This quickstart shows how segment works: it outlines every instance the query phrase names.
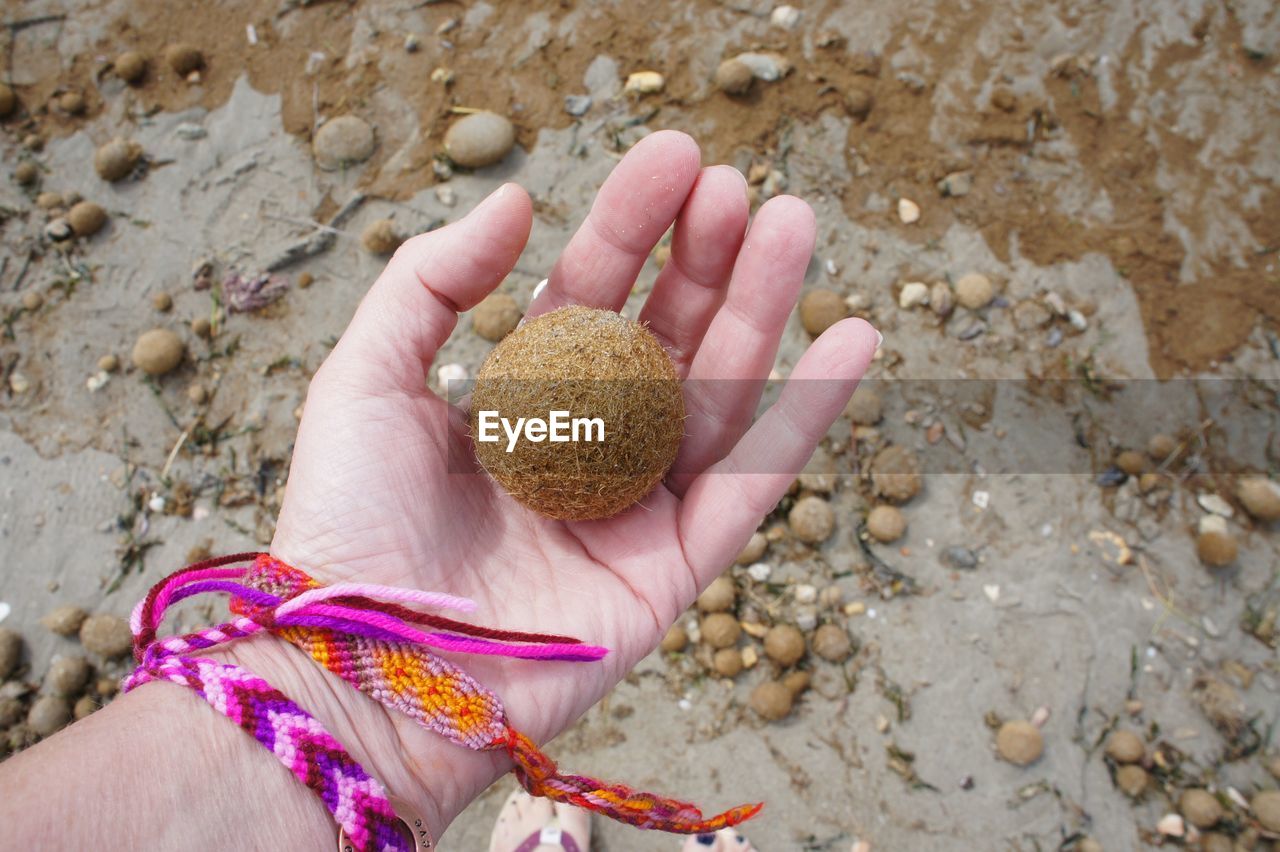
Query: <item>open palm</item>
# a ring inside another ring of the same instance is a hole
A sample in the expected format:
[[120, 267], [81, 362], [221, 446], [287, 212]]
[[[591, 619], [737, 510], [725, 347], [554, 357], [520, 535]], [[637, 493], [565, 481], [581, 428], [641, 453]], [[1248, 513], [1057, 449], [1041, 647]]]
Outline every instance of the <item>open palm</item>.
[[[456, 458], [472, 458], [465, 415], [428, 390], [426, 381], [434, 356], [456, 326], [458, 313], [476, 305], [512, 271], [533, 224], [530, 199], [521, 188], [508, 183], [458, 223], [405, 242], [364, 299], [346, 332], [311, 384], [272, 553], [326, 581], [352, 579], [448, 592], [477, 600], [479, 622], [507, 629], [565, 633], [613, 650], [601, 663], [536, 662], [470, 657], [461, 664], [504, 700], [511, 723], [539, 741], [552, 737], [598, 700], [648, 652], [699, 591], [727, 567], [765, 514], [774, 506], [843, 407], [875, 351], [877, 334], [859, 319], [832, 326], [799, 361], [779, 402], [753, 426], [751, 421], [811, 255], [815, 230], [811, 209], [797, 198], [777, 197], [762, 206], [748, 232], [746, 181], [731, 167], [700, 168], [699, 147], [686, 135], [666, 130], [645, 138], [617, 165], [529, 311], [530, 317], [571, 303], [619, 310], [653, 244], [675, 222], [673, 250], [640, 316], [668, 350], [682, 379], [704, 380], [686, 398], [686, 435], [674, 474], [639, 505], [602, 522], [559, 522], [543, 518], [516, 503], [481, 472], [457, 472]], [[494, 758], [449, 766], [461, 803], [505, 768]], [[406, 750], [426, 749], [431, 735], [406, 723], [400, 730]], [[754, 460], [769, 458], [766, 474]]]

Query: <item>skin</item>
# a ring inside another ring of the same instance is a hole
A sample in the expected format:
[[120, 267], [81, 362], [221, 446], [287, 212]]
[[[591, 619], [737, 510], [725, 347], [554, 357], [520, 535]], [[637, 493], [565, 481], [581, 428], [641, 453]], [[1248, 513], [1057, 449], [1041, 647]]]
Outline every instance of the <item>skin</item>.
[[[861, 319], [844, 320], [827, 330], [796, 365], [778, 403], [751, 423], [787, 318], [795, 305], [815, 239], [814, 214], [802, 200], [782, 195], [765, 203], [749, 226], [745, 180], [731, 167], [701, 168], [698, 145], [686, 135], [663, 130], [635, 145], [603, 185], [587, 218], [565, 249], [529, 316], [570, 304], [619, 309], [656, 240], [675, 223], [673, 250], [640, 316], [668, 347], [683, 378], [740, 380], [709, 383], [686, 400], [690, 417], [675, 476], [631, 510], [605, 521], [556, 523], [521, 508], [483, 474], [457, 472], [449, 453], [470, 453], [464, 416], [426, 388], [435, 353], [455, 329], [459, 314], [480, 302], [512, 270], [533, 226], [531, 199], [515, 184], [504, 185], [461, 221], [405, 242], [363, 299], [350, 325], [311, 383], [271, 553], [325, 581], [356, 580], [444, 591], [476, 599], [478, 621], [507, 629], [564, 632], [613, 649], [602, 662], [587, 664], [468, 658], [466, 669], [503, 699], [513, 725], [543, 743], [575, 721], [657, 645], [669, 625], [733, 559], [800, 470], [848, 400], [878, 346], [878, 334]], [[180, 849], [246, 842], [268, 849], [314, 849], [334, 842], [335, 830], [322, 805], [258, 746], [185, 689], [158, 683], [138, 690], [0, 766], [0, 821], [15, 848], [116, 846]], [[468, 803], [510, 767], [505, 757], [456, 747], [351, 690], [284, 643], [262, 636], [222, 652], [267, 679], [320, 719], [391, 792], [415, 805], [438, 836]], [[704, 802], [709, 809], [736, 804], [752, 792], [743, 788], [732, 801]]]

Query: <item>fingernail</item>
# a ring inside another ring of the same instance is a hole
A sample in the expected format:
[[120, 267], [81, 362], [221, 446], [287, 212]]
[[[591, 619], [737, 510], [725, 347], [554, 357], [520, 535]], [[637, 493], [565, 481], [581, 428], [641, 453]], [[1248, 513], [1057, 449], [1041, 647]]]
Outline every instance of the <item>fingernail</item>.
[[875, 349], [878, 351], [881, 347], [884, 341], [883, 335], [876, 329], [877, 343]]

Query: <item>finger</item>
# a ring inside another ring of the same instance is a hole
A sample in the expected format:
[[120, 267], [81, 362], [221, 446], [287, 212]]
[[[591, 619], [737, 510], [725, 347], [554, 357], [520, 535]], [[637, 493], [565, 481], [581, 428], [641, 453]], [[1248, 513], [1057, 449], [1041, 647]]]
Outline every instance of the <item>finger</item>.
[[697, 475], [725, 456], [751, 424], [767, 377], [773, 367], [781, 334], [796, 302], [815, 241], [815, 219], [809, 205], [796, 198], [782, 195], [763, 204], [753, 221], [735, 267], [724, 304], [717, 313], [693, 361], [688, 377], [686, 435], [668, 484], [679, 496]]
[[425, 388], [424, 378], [438, 350], [455, 328], [459, 312], [475, 306], [510, 273], [527, 241], [532, 223], [532, 206], [526, 191], [510, 182], [494, 192], [465, 217], [445, 227], [407, 240], [398, 250], [364, 298], [326, 366], [332, 371], [341, 370], [358, 376], [361, 388], [372, 395], [391, 389], [420, 394]]
[[744, 236], [749, 212], [745, 177], [732, 166], [715, 166], [703, 170], [676, 221], [670, 258], [661, 271], [639, 317], [668, 349], [680, 377], [687, 375], [693, 358], [716, 311], [723, 302], [727, 285]]
[[700, 166], [700, 151], [690, 136], [676, 131], [657, 131], [637, 143], [614, 169], [601, 188], [583, 225], [579, 228], [553, 268], [547, 288], [531, 303], [528, 318], [568, 305], [580, 305], [617, 310], [622, 306], [646, 257], [677, 216], [696, 181]]
[[779, 399], [742, 438], [729, 456], [701, 474], [690, 486], [681, 507], [679, 521], [683, 546], [701, 588], [722, 571], [739, 553], [766, 514], [771, 511], [810, 458], [816, 446], [842, 412], [879, 345], [879, 334], [862, 319], [846, 319], [830, 327], [804, 354], [783, 389]]

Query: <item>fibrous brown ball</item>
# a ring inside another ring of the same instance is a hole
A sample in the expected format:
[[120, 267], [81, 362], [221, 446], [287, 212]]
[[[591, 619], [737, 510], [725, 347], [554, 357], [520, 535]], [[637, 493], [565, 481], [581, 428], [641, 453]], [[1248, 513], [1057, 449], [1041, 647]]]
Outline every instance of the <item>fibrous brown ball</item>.
[[78, 699], [73, 708], [73, 717], [77, 721], [87, 717], [102, 706], [93, 698], [86, 695]]
[[97, 233], [105, 224], [107, 220], [107, 214], [104, 208], [94, 202], [82, 201], [73, 206], [67, 214], [67, 218], [76, 236], [87, 237]]
[[522, 313], [516, 300], [506, 293], [492, 293], [474, 308], [472, 316], [473, 326], [477, 334], [487, 340], [494, 342], [500, 341], [518, 326]]
[[743, 666], [741, 653], [735, 648], [724, 648], [716, 651], [713, 657], [713, 668], [719, 676], [732, 678], [741, 672]]
[[114, 71], [125, 83], [134, 84], [139, 83], [145, 74], [147, 65], [146, 60], [141, 54], [135, 51], [126, 51], [116, 58], [113, 64]]
[[87, 106], [83, 93], [76, 91], [68, 91], [61, 94], [58, 98], [58, 105], [61, 110], [70, 115], [82, 115], [85, 111]]
[[997, 733], [996, 744], [999, 756], [1006, 761], [1018, 766], [1027, 766], [1039, 759], [1043, 751], [1043, 737], [1039, 729], [1029, 721], [1021, 720], [1004, 722]]
[[801, 541], [811, 544], [818, 544], [829, 538], [834, 529], [835, 518], [833, 509], [827, 501], [815, 496], [809, 496], [801, 499], [795, 503], [788, 516], [788, 523], [795, 537]]
[[1248, 513], [1257, 519], [1266, 522], [1280, 521], [1280, 485], [1267, 478], [1259, 476], [1252, 476], [1241, 479], [1237, 488], [1237, 497]]
[[655, 337], [644, 327], [613, 312], [571, 306], [540, 316], [517, 329], [494, 348], [478, 372], [471, 404], [471, 431], [480, 463], [507, 492], [524, 505], [545, 516], [564, 521], [610, 517], [645, 497], [662, 479], [674, 461], [684, 432], [683, 391], [670, 358]]
[[183, 43], [176, 43], [166, 47], [164, 53], [165, 60], [172, 70], [179, 75], [185, 77], [192, 72], [200, 69], [204, 64], [204, 58], [200, 50], [191, 44]]
[[805, 671], [791, 671], [780, 680], [784, 687], [790, 691], [793, 697], [797, 697], [809, 688], [811, 684], [811, 676], [809, 672]]
[[875, 492], [887, 500], [897, 503], [906, 502], [918, 494], [922, 486], [919, 461], [914, 452], [905, 447], [894, 445], [886, 448], [878, 453], [872, 461], [870, 468], [872, 483]]
[[1147, 464], [1147, 459], [1144, 454], [1133, 450], [1127, 450], [1118, 454], [1116, 458], [1116, 466], [1125, 473], [1131, 476], [1137, 476], [1141, 474], [1146, 470]]
[[1126, 764], [1119, 767], [1116, 772], [1115, 779], [1117, 786], [1127, 795], [1132, 798], [1140, 798], [1147, 789], [1149, 777], [1146, 771], [1140, 766], [1136, 764]]
[[33, 732], [41, 736], [49, 736], [65, 726], [71, 719], [71, 707], [68, 701], [63, 697], [54, 695], [42, 695], [34, 701], [28, 713], [27, 724]]
[[1141, 738], [1131, 730], [1120, 729], [1113, 732], [1108, 738], [1105, 750], [1105, 754], [1120, 764], [1141, 762], [1145, 753], [1145, 746]]
[[1152, 436], [1149, 440], [1147, 446], [1147, 452], [1150, 457], [1157, 461], [1164, 461], [1177, 450], [1178, 444], [1175, 438], [1166, 434], [1159, 433]]
[[1234, 537], [1228, 532], [1213, 530], [1207, 530], [1199, 535], [1197, 539], [1197, 553], [1201, 561], [1206, 565], [1212, 567], [1224, 567], [1234, 562], [1238, 555], [1238, 546]]
[[121, 180], [132, 172], [142, 157], [142, 147], [136, 143], [119, 137], [99, 147], [95, 153], [94, 160], [95, 170], [102, 179], [111, 182]]
[[957, 303], [970, 310], [978, 310], [989, 304], [995, 296], [995, 290], [994, 286], [988, 277], [979, 273], [969, 273], [958, 279], [955, 284], [955, 298]]
[[370, 222], [364, 229], [361, 236], [361, 243], [364, 249], [373, 255], [391, 255], [404, 240], [397, 232], [394, 223], [389, 219], [382, 218]]
[[704, 613], [726, 612], [732, 608], [736, 599], [736, 589], [732, 579], [726, 575], [722, 575], [714, 580], [697, 598], [697, 608]]
[[48, 691], [60, 696], [69, 697], [79, 694], [84, 688], [93, 671], [85, 658], [77, 656], [59, 656], [54, 658], [46, 675], [44, 683]]
[[1179, 810], [1186, 820], [1198, 828], [1203, 829], [1212, 827], [1222, 818], [1224, 811], [1217, 798], [1204, 789], [1192, 788], [1183, 791], [1179, 799]]
[[1255, 794], [1250, 803], [1255, 816], [1262, 827], [1269, 832], [1280, 833], [1280, 790], [1268, 790]]
[[750, 696], [749, 703], [753, 711], [767, 721], [776, 721], [784, 718], [790, 713], [794, 698], [791, 690], [781, 683], [774, 681], [766, 681], [757, 686]]
[[749, 90], [752, 84], [754, 77], [751, 69], [747, 64], [736, 58], [731, 58], [721, 62], [716, 70], [714, 80], [716, 86], [727, 94], [734, 95], [743, 94]]
[[737, 619], [726, 613], [714, 613], [705, 617], [701, 622], [700, 629], [702, 640], [711, 647], [717, 649], [728, 648], [735, 645], [741, 633], [741, 627]]
[[843, 662], [852, 652], [852, 643], [846, 630], [834, 624], [825, 624], [818, 627], [812, 638], [813, 652], [823, 659], [835, 663]]
[[[48, 613], [41, 619], [41, 623], [52, 632], [63, 637], [70, 637], [76, 635], [88, 615], [81, 607], [70, 605], [64, 605], [56, 608]], [[98, 368], [111, 372], [104, 367], [100, 361]]]
[[132, 360], [135, 366], [150, 376], [159, 376], [170, 372], [180, 364], [185, 353], [185, 347], [178, 335], [167, 329], [156, 328], [149, 331], [139, 337], [132, 352]]
[[677, 624], [671, 626], [661, 641], [660, 646], [662, 651], [670, 653], [682, 651], [686, 646], [688, 642], [688, 637], [687, 633], [683, 627]]
[[39, 176], [39, 169], [31, 160], [24, 160], [15, 167], [13, 175], [15, 180], [19, 185], [26, 186], [33, 185], [37, 180]]
[[802, 324], [808, 334], [816, 338], [828, 328], [848, 316], [848, 307], [838, 293], [825, 289], [810, 290], [800, 301], [799, 311]]
[[772, 627], [768, 630], [764, 638], [764, 649], [767, 656], [782, 666], [791, 666], [800, 660], [805, 654], [805, 642], [803, 634], [794, 625], [783, 624]]
[[855, 391], [846, 407], [845, 412], [855, 425], [866, 426], [873, 426], [882, 419], [883, 405], [881, 398], [877, 392], [869, 386], [861, 384]]
[[81, 627], [79, 635], [81, 643], [86, 650], [106, 658], [120, 657], [129, 652], [132, 647], [133, 636], [127, 622], [116, 616], [109, 614], [95, 614], [86, 619]]
[[21, 658], [22, 642], [21, 635], [7, 628], [0, 627], [0, 680], [7, 678], [16, 668]]
[[873, 508], [867, 517], [866, 528], [871, 537], [882, 543], [889, 543], [895, 541], [904, 535], [907, 527], [907, 522], [901, 511], [895, 507], [887, 505], [880, 505]]

